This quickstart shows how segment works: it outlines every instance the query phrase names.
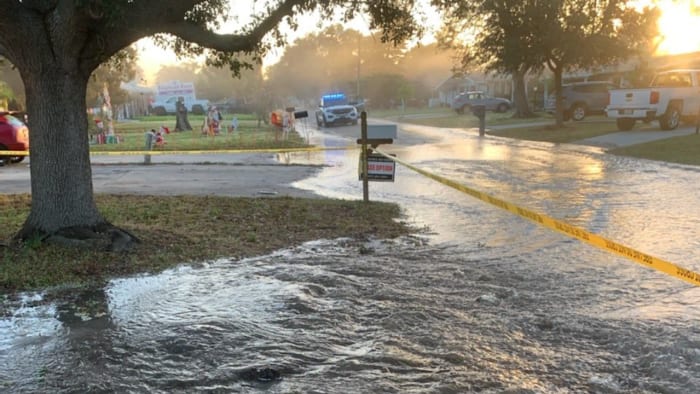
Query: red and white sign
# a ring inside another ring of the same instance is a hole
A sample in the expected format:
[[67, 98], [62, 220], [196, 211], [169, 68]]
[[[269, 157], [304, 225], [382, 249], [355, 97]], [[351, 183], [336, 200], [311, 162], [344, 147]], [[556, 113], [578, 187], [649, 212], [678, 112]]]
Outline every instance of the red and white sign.
[[[374, 154], [370, 153], [368, 156], [367, 171], [367, 179], [370, 181], [382, 181], [393, 182], [395, 174], [395, 162], [392, 160], [380, 154]], [[360, 166], [359, 180], [363, 180], [362, 171], [362, 162]]]
[[156, 90], [157, 96], [164, 97], [169, 97], [174, 96], [181, 97], [188, 97], [195, 98], [195, 90], [193, 82], [182, 82], [173, 80], [175, 81], [171, 81], [157, 85]]

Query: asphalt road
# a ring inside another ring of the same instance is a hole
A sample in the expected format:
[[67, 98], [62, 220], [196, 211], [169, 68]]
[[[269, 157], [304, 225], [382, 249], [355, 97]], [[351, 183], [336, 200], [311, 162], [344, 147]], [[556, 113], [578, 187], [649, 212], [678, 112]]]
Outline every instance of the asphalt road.
[[[94, 164], [92, 169], [94, 190], [98, 193], [160, 195], [213, 195], [236, 196], [272, 196], [315, 197], [313, 193], [292, 187], [292, 183], [312, 176], [321, 168], [317, 166], [309, 166], [274, 164], [269, 160], [256, 163], [238, 164], [221, 162], [222, 158], [217, 155], [212, 156], [196, 165], [194, 161], [177, 164], [154, 164], [150, 165], [121, 163], [115, 162], [108, 165], [101, 163]], [[0, 193], [7, 194], [30, 193], [29, 164], [21, 164], [0, 168]], [[218, 164], [201, 164], [214, 162]]]

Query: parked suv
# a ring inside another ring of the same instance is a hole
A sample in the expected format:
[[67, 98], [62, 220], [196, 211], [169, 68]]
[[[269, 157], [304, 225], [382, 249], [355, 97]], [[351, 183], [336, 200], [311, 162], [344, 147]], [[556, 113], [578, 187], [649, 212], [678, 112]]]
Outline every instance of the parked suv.
[[470, 110], [473, 105], [484, 105], [487, 111], [504, 112], [508, 111], [512, 106], [511, 101], [503, 98], [492, 97], [481, 91], [467, 91], [469, 92], [464, 92], [455, 97], [451, 106], [458, 114], [462, 114], [466, 110]]
[[[593, 82], [582, 82], [562, 85], [562, 91], [564, 114], [564, 120], [572, 119], [575, 121], [580, 121], [590, 114], [603, 114], [607, 105], [608, 97], [608, 91], [618, 87], [612, 83], [605, 81], [595, 81]], [[545, 108], [547, 112], [552, 113], [556, 112], [556, 97], [553, 91], [548, 99], [547, 104]]]
[[[29, 148], [29, 134], [26, 125], [21, 121], [7, 112], [0, 112], [0, 152], [4, 150], [17, 151], [27, 151]], [[0, 153], [0, 165], [10, 163], [17, 163], [22, 161], [25, 156], [2, 156]]]

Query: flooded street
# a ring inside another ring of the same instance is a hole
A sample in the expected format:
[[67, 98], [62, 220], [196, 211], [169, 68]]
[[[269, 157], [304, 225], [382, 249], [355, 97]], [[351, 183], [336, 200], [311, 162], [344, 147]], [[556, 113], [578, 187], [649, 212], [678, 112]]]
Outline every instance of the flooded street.
[[[700, 289], [546, 229], [398, 166], [394, 183], [370, 182], [370, 198], [402, 205], [408, 222], [422, 230], [414, 236], [388, 241], [321, 240], [253, 259], [209, 261], [150, 276], [115, 279], [106, 288], [68, 300], [46, 303], [39, 294], [27, 294], [5, 301], [7, 313], [0, 318], [0, 391], [15, 393], [97, 392], [170, 393], [215, 392], [336, 393], [697, 393], [700, 389]], [[404, 126], [396, 143], [383, 149], [410, 163], [473, 188], [573, 224], [694, 271], [700, 271], [700, 168], [611, 156], [598, 148], [507, 140], [489, 136], [480, 139], [475, 132]], [[282, 162], [326, 165], [316, 176], [296, 183], [296, 187], [334, 198], [362, 199], [357, 173], [358, 150], [280, 155]], [[312, 143], [342, 147], [355, 142], [351, 127], [312, 133]]]

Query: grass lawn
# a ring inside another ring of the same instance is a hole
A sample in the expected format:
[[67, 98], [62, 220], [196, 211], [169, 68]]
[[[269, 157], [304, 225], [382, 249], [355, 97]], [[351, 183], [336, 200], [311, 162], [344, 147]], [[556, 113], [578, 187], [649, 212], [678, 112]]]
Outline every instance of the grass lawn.
[[33, 242], [17, 245], [9, 241], [25, 220], [30, 208], [31, 196], [24, 195], [0, 195], [0, 293], [65, 285], [101, 284], [110, 277], [158, 271], [183, 263], [204, 261], [222, 257], [240, 258], [260, 255], [315, 239], [331, 239], [339, 237], [351, 237], [360, 240], [375, 236], [384, 239], [405, 235], [412, 231], [405, 223], [397, 221], [402, 213], [396, 204], [326, 199], [266, 198], [233, 198], [229, 197], [96, 195], [96, 203], [108, 221], [133, 233], [143, 241], [136, 251], [128, 254], [100, 251], [83, 250]]
[[[439, 108], [407, 108], [403, 110], [398, 109], [394, 110], [373, 110], [368, 113], [368, 117], [381, 118], [399, 122], [429, 126], [433, 127], [456, 128], [472, 128], [479, 127], [479, 119], [469, 112], [462, 114], [458, 114], [450, 108], [441, 107]], [[535, 117], [527, 119], [513, 119], [512, 112], [500, 113], [489, 111], [486, 115], [486, 121], [487, 127], [490, 125], [504, 125], [515, 124], [538, 123], [545, 121], [554, 121], [550, 115], [542, 113], [536, 114]]]
[[201, 131], [204, 120], [204, 116], [193, 115], [188, 118], [193, 131], [175, 132], [175, 116], [157, 116], [139, 118], [135, 121], [121, 122], [114, 122], [115, 133], [123, 140], [118, 144], [99, 144], [93, 143], [90, 148], [91, 152], [116, 151], [145, 151], [145, 133], [149, 130], [153, 129], [157, 131], [163, 126], [168, 127], [172, 132], [165, 135], [165, 144], [154, 149], [161, 150], [206, 150], [283, 148], [307, 146], [306, 141], [297, 133], [290, 133], [285, 139], [278, 127], [263, 124], [259, 126], [256, 118], [252, 115], [237, 115], [239, 122], [238, 131], [231, 133], [226, 132], [226, 126], [230, 125], [232, 115], [226, 115], [219, 135], [213, 136], [203, 135]]
[[700, 165], [700, 135], [696, 134], [689, 134], [691, 135], [680, 136], [631, 146], [618, 148], [610, 150], [607, 152], [620, 155], [648, 159], [682, 164], [695, 165]]
[[554, 121], [550, 118], [551, 124], [547, 125], [525, 125], [515, 128], [491, 129], [488, 134], [502, 137], [535, 141], [540, 141], [556, 143], [569, 143], [575, 141], [594, 137], [611, 133], [618, 131], [614, 122], [607, 121], [603, 118], [597, 118], [591, 117], [591, 121], [573, 122], [566, 122], [562, 128], [558, 128], [554, 125]]
[[[534, 117], [525, 119], [513, 118], [512, 112], [502, 113], [497, 113], [489, 111], [486, 115], [486, 126], [489, 134], [509, 138], [560, 143], [565, 143], [606, 134], [617, 131], [615, 123], [602, 116], [592, 116], [581, 122], [566, 122], [563, 128], [555, 128], [553, 116], [543, 113], [536, 113]], [[459, 114], [448, 108], [435, 108], [421, 109], [411, 108], [403, 112], [399, 110], [383, 111], [372, 111], [371, 117], [383, 118], [401, 122], [435, 127], [452, 128], [479, 128], [479, 119], [470, 113]], [[499, 128], [499, 126], [516, 126], [520, 127]], [[550, 123], [543, 127], [542, 123]]]

